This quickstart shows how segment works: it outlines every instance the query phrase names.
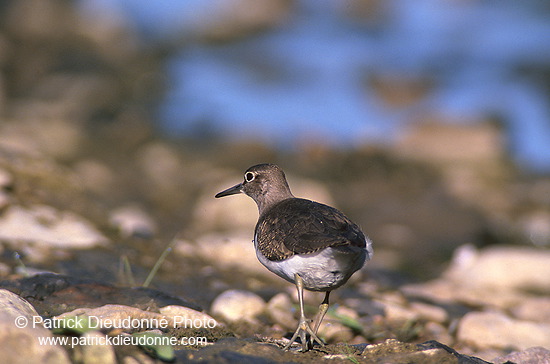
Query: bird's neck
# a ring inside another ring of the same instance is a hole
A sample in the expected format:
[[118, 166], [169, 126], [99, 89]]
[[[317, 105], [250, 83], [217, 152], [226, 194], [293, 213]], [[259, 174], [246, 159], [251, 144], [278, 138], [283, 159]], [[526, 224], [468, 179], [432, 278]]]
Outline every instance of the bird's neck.
[[271, 190], [269, 194], [264, 195], [256, 200], [260, 216], [265, 212], [278, 203], [284, 200], [291, 198], [295, 198], [293, 194], [291, 193], [289, 189], [278, 191], [274, 194]]

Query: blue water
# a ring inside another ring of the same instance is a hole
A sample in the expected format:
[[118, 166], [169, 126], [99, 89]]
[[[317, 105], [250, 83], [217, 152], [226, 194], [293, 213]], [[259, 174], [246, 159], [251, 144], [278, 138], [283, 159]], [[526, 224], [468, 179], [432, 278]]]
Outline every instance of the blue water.
[[[167, 78], [171, 80], [170, 89], [159, 111], [159, 120], [168, 131], [174, 133], [209, 133], [231, 138], [255, 138], [277, 146], [291, 146], [298, 141], [310, 140], [343, 147], [366, 143], [391, 141], [412, 117], [434, 113], [466, 123], [496, 115], [507, 126], [513, 155], [523, 167], [542, 172], [550, 172], [550, 80], [541, 79], [536, 70], [550, 70], [550, 5], [536, 0], [451, 1], [431, 0], [380, 0], [385, 7], [383, 20], [373, 24], [350, 19], [344, 15], [347, 0], [300, 0], [294, 11], [282, 27], [241, 40], [221, 45], [208, 45], [193, 41], [171, 58], [166, 65]], [[149, 40], [164, 40], [190, 34], [206, 24], [217, 10], [232, 0], [81, 0], [86, 10], [102, 8], [131, 20]], [[390, 107], [365, 82], [370, 76], [379, 74], [433, 80], [434, 88], [425, 98], [409, 106]]]

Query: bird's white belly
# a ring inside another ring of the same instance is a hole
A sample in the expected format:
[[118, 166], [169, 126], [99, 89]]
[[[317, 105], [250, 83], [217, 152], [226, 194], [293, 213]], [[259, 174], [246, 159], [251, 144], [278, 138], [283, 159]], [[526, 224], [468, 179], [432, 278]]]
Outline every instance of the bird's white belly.
[[295, 281], [295, 274], [299, 274], [304, 283], [304, 288], [315, 291], [329, 291], [339, 287], [345, 283], [354, 272], [362, 268], [367, 258], [367, 252], [365, 249], [349, 247], [343, 250], [338, 248], [327, 248], [312, 254], [295, 255], [287, 259], [279, 261], [270, 261], [256, 248], [256, 254], [258, 259], [267, 269], [288, 281], [294, 283]]

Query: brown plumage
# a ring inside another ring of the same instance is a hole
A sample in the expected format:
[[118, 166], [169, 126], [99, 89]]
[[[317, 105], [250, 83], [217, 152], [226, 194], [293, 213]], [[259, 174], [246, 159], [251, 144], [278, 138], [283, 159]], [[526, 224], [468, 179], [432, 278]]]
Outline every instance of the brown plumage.
[[352, 222], [338, 210], [329, 206], [301, 198], [289, 198], [275, 204], [263, 212], [255, 228], [255, 238], [258, 248], [267, 259], [274, 261], [279, 261], [296, 254], [310, 254], [328, 247], [336, 247], [353, 246], [365, 249], [366, 240], [364, 235], [356, 224]]

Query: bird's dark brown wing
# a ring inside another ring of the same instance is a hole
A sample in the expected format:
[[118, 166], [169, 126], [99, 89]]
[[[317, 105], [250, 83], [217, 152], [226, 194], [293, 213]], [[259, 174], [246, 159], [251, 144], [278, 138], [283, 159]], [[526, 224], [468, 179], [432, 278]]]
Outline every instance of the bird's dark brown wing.
[[356, 224], [350, 221], [343, 213], [332, 207], [305, 199], [291, 198], [280, 202], [268, 210], [260, 217], [255, 230], [255, 237], [258, 248], [267, 259], [275, 261], [282, 260], [296, 254], [304, 254], [313, 253], [324, 248], [342, 246], [352, 246], [366, 248], [366, 240], [364, 235]]

